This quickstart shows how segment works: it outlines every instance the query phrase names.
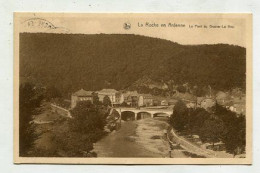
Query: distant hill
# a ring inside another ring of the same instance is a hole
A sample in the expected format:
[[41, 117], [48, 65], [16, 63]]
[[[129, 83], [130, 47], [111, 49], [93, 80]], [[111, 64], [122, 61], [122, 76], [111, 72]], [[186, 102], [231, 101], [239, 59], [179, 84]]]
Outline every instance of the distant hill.
[[[192, 85], [206, 86], [208, 85], [217, 90], [226, 90], [235, 87], [245, 88], [246, 56], [246, 49], [238, 46], [222, 44], [210, 45], [182, 45], [166, 40], [136, 35], [121, 34], [100, 34], [94, 35], [72, 34], [28, 33], [22, 33], [20, 36], [20, 77], [23, 81], [28, 79], [44, 86], [54, 85], [64, 93], [68, 93], [73, 92], [81, 88], [88, 90], [98, 90], [104, 88], [108, 88], [123, 89], [132, 86], [139, 85], [143, 85], [147, 82], [155, 81], [156, 85], [164, 86], [168, 81], [172, 81], [176, 84], [188, 83]], [[145, 81], [147, 79], [152, 81]]]

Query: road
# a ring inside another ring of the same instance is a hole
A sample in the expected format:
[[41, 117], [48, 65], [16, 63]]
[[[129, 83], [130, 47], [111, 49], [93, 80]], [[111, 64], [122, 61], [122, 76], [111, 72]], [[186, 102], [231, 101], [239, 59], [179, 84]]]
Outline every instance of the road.
[[[167, 141], [164, 136], [164, 129], [166, 129], [168, 125], [164, 120], [160, 120], [160, 118], [148, 118], [143, 120], [133, 121], [129, 121], [123, 122], [120, 130], [112, 132], [99, 141], [94, 145], [94, 150], [97, 154], [98, 157], [139, 157], [160, 158], [169, 157], [169, 145]], [[175, 156], [182, 157], [186, 157], [183, 153], [175, 153]]]

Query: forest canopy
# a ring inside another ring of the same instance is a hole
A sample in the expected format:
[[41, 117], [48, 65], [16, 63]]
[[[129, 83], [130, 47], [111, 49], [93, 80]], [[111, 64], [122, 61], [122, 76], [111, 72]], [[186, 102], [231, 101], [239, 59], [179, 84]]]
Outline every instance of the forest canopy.
[[161, 39], [129, 34], [96, 34], [92, 35], [74, 34], [27, 33], [20, 33], [20, 73], [21, 81], [30, 81], [45, 86], [53, 85], [60, 90], [62, 94], [69, 94], [81, 88], [94, 91], [104, 88], [112, 88], [120, 90], [126, 88], [144, 76], [148, 76], [153, 80], [166, 82], [174, 80], [174, 84], [181, 85], [187, 82], [192, 85], [210, 86], [217, 90], [226, 90], [237, 87], [241, 88], [245, 88], [246, 56], [246, 49], [238, 46], [224, 44], [208, 45], [182, 45], [169, 41]]

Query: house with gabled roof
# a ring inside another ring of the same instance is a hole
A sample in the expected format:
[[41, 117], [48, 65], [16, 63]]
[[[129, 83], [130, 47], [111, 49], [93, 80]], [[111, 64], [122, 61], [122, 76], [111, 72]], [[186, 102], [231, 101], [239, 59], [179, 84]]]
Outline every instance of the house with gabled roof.
[[87, 91], [83, 89], [81, 89], [77, 91], [71, 95], [71, 108], [74, 108], [76, 106], [77, 102], [82, 101], [89, 101], [93, 102], [93, 91]]
[[122, 94], [120, 94], [117, 90], [113, 89], [103, 89], [99, 91], [97, 91], [99, 99], [99, 101], [103, 102], [105, 96], [108, 96], [109, 97], [112, 104], [112, 105], [117, 104], [121, 104], [123, 101]]

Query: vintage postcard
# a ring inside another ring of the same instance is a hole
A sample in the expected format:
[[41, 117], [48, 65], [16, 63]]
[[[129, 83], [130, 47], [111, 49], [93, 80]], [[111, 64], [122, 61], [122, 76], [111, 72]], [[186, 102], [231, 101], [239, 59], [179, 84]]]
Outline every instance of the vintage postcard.
[[252, 164], [252, 14], [244, 14], [196, 13], [192, 14], [166, 13], [14, 13], [14, 163], [98, 164]]

